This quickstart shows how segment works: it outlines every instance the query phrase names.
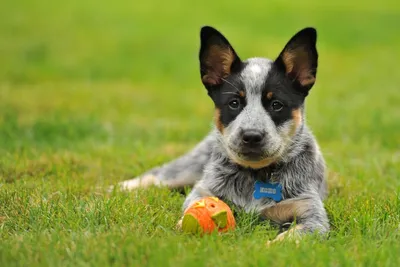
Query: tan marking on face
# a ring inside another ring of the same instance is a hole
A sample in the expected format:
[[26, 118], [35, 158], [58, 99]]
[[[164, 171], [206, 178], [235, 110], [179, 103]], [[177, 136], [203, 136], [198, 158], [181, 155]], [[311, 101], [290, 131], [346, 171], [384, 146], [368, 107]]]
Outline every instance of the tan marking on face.
[[296, 109], [293, 109], [292, 111], [293, 125], [290, 132], [290, 136], [294, 136], [296, 132], [297, 129], [301, 126], [302, 120], [302, 113], [300, 108]]
[[246, 95], [244, 91], [239, 91], [240, 98], [241, 96], [243, 99]]
[[315, 83], [315, 77], [312, 73], [312, 68], [311, 63], [309, 59], [309, 54], [302, 48], [298, 48], [294, 50], [290, 50], [285, 51], [282, 55], [282, 59], [286, 69], [286, 73], [294, 77], [302, 86], [306, 86]]
[[244, 167], [249, 167], [253, 169], [260, 169], [264, 167], [268, 166], [273, 163], [276, 162], [276, 159], [267, 158], [259, 161], [249, 161], [238, 159], [234, 159], [235, 162], [240, 165]]
[[301, 216], [309, 209], [309, 200], [286, 200], [266, 209], [261, 212], [262, 216], [279, 224], [283, 224], [284, 223], [293, 221], [296, 217]]
[[260, 169], [264, 167], [266, 167], [275, 162], [279, 159], [278, 158], [272, 157], [263, 159], [259, 161], [248, 161], [240, 158], [228, 150], [229, 158], [231, 159], [237, 164], [244, 167], [249, 167], [253, 169]]
[[268, 92], [266, 96], [267, 98], [267, 99], [271, 100], [273, 96], [273, 93], [272, 92]]
[[222, 133], [223, 133], [224, 129], [224, 127], [221, 121], [221, 113], [220, 109], [216, 108], [215, 110], [214, 119], [215, 124], [218, 130]]

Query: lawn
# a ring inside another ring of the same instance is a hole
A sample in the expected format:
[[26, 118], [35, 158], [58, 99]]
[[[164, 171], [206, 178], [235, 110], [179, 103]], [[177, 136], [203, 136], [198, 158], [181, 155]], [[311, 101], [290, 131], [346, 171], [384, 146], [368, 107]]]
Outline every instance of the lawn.
[[[0, 266], [201, 266], [400, 266], [400, 78], [399, 71], [400, 47], [400, 5], [398, 1], [344, 1], [227, 1], [96, 1], [2, 0], [0, 13]], [[214, 25], [226, 35], [242, 58], [261, 56], [275, 58], [296, 30], [313, 25], [319, 30], [318, 45], [320, 56], [318, 79], [307, 100], [307, 120], [318, 140], [327, 162], [330, 195], [325, 204], [330, 218], [332, 230], [328, 239], [322, 240], [309, 236], [298, 244], [286, 242], [267, 248], [265, 242], [274, 237], [278, 230], [266, 222], [259, 222], [255, 216], [238, 213], [236, 231], [220, 236], [214, 235], [201, 238], [180, 233], [174, 229], [185, 196], [162, 188], [152, 188], [131, 193], [117, 192], [106, 194], [107, 187], [181, 155], [205, 136], [212, 126], [213, 106], [200, 82], [197, 57], [200, 27], [205, 24]]]

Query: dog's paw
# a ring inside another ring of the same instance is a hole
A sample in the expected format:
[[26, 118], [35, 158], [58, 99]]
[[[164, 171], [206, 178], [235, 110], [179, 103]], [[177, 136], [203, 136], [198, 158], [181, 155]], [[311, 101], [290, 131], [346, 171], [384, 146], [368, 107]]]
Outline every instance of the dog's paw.
[[177, 230], [181, 231], [182, 229], [183, 217], [181, 217], [181, 218], [178, 222], [175, 227], [176, 229]]
[[279, 243], [283, 241], [294, 241], [298, 246], [300, 243], [300, 242], [302, 235], [303, 226], [301, 225], [296, 225], [296, 226], [288, 230], [283, 232], [276, 236], [276, 238], [271, 241], [271, 240], [266, 243], [266, 246], [269, 247], [274, 244]]
[[116, 188], [117, 188], [123, 191], [131, 191], [140, 188], [146, 188], [154, 185], [157, 186], [161, 185], [161, 181], [155, 176], [150, 174], [149, 175], [145, 175], [141, 177], [139, 177], [121, 182], [117, 185], [115, 186], [111, 186], [108, 191], [111, 192]]

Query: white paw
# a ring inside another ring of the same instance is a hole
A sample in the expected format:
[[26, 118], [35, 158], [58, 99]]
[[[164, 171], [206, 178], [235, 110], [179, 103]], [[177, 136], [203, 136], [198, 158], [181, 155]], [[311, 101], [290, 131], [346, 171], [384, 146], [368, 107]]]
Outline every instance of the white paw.
[[182, 230], [182, 228], [183, 216], [178, 222], [176, 225], [176, 229], [178, 230]]
[[[126, 191], [131, 191], [140, 188], [146, 188], [150, 186], [156, 185], [157, 186], [161, 185], [161, 182], [156, 176], [152, 175], [145, 175], [145, 176], [132, 179], [128, 180], [118, 183], [117, 187], [121, 190]], [[113, 185], [112, 187], [110, 187], [109, 191], [113, 191], [114, 187]]]
[[272, 240], [267, 241], [266, 246], [269, 247], [274, 244], [277, 243], [281, 242], [285, 240], [295, 241], [296, 245], [299, 245], [301, 237], [301, 233], [300, 232], [303, 228], [303, 226], [301, 225], [296, 225], [296, 226], [288, 230], [283, 232], [276, 236], [276, 238], [271, 241]]

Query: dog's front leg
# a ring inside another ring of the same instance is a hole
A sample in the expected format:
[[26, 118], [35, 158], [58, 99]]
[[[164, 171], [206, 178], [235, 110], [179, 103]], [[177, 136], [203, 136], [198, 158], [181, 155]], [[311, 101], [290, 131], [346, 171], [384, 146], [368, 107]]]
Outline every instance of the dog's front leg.
[[298, 237], [305, 233], [311, 233], [316, 232], [323, 235], [329, 231], [329, 224], [326, 212], [322, 201], [317, 194], [305, 194], [296, 198], [288, 199], [262, 210], [261, 216], [282, 225], [288, 223], [296, 222], [296, 226], [278, 235], [272, 242], [280, 241], [288, 237]]
[[[121, 182], [119, 184], [120, 189], [128, 191], [137, 189], [138, 188], [145, 188], [151, 186], [165, 186], [169, 188], [182, 188], [186, 186], [192, 186], [202, 178], [204, 167], [209, 160], [211, 152], [211, 149], [215, 141], [214, 135], [209, 135], [189, 152], [179, 158], [158, 167], [156, 167], [135, 178]], [[114, 186], [109, 189], [113, 190]]]

